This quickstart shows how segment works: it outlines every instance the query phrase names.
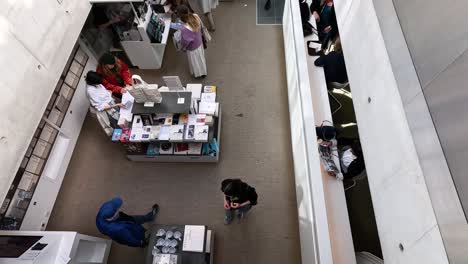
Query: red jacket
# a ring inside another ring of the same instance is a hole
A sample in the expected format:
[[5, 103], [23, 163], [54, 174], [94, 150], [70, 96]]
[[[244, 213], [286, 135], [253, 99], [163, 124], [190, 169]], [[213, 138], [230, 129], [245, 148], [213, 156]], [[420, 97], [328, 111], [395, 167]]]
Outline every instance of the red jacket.
[[[103, 76], [102, 83], [106, 88], [107, 89], [113, 92], [117, 93], [121, 93], [122, 88], [125, 88], [120, 86], [116, 79], [113, 75], [105, 75], [101, 66], [100, 64], [97, 69], [97, 72]], [[117, 58], [116, 59], [116, 63], [120, 63], [121, 67], [120, 77], [124, 82], [125, 85], [131, 85], [132, 83], [131, 79], [131, 75], [128, 67], [124, 62]]]

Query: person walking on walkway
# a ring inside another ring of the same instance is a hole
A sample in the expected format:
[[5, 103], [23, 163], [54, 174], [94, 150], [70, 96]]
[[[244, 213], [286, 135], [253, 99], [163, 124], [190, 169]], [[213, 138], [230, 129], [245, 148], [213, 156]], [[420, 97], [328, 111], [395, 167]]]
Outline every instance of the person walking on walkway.
[[243, 182], [239, 179], [224, 179], [221, 184], [221, 190], [224, 194], [224, 201], [225, 217], [224, 222], [226, 225], [231, 223], [236, 214], [239, 218], [239, 220], [243, 218], [250, 209], [257, 204], [258, 196], [254, 188]]
[[159, 204], [154, 204], [151, 211], [144, 215], [137, 215], [131, 216], [119, 211], [123, 202], [121, 198], [116, 197], [106, 202], [101, 207], [96, 218], [96, 224], [99, 231], [103, 234], [109, 237], [117, 243], [133, 247], [145, 247], [148, 242], [146, 237], [145, 239], [145, 233], [146, 229], [142, 226], [145, 222], [150, 222], [154, 220], [159, 210]]

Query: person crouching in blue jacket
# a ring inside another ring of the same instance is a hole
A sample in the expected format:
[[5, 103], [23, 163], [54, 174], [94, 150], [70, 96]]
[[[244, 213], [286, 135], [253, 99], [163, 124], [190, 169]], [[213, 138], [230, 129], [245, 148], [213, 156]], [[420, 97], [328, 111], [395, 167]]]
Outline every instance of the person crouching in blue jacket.
[[110, 237], [113, 240], [121, 244], [133, 247], [145, 247], [147, 244], [147, 240], [145, 237], [145, 233], [146, 229], [141, 224], [152, 221], [153, 221], [159, 210], [158, 204], [153, 204], [152, 211], [144, 215], [131, 216], [119, 211], [119, 210], [123, 202], [121, 198], [116, 197], [106, 202], [101, 206], [96, 218], [96, 224], [99, 231], [103, 234]]

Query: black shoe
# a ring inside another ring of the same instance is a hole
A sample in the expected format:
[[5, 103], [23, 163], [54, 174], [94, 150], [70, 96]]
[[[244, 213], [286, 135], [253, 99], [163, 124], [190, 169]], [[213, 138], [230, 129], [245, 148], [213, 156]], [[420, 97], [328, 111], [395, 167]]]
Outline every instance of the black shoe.
[[158, 204], [154, 204], [152, 207], [152, 210], [153, 216], [157, 216], [156, 215], [159, 211], [159, 205]]

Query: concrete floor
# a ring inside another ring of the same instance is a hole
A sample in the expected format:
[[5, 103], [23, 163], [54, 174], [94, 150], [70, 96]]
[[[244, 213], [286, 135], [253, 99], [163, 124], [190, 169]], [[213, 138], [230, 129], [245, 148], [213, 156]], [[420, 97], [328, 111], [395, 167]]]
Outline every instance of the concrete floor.
[[[167, 224], [205, 224], [215, 231], [215, 264], [282, 263], [300, 263], [299, 235], [290, 140], [282, 28], [278, 26], [256, 26], [255, 1], [235, 1], [221, 3], [215, 14], [217, 29], [207, 51], [208, 77], [201, 82], [219, 86], [219, 96], [223, 109], [221, 148], [221, 161], [217, 164], [132, 163], [126, 160], [121, 145], [113, 143], [101, 132], [96, 121], [90, 118], [86, 119], [77, 145], [49, 222], [47, 230], [72, 230], [95, 236], [101, 236], [95, 226], [95, 215], [103, 202], [117, 195], [124, 199], [123, 210], [129, 214], [146, 212], [155, 201], [162, 207], [155, 222]], [[223, 226], [222, 194], [220, 190], [220, 182], [227, 177], [238, 177], [255, 186], [259, 195], [259, 205], [254, 208], [244, 222]], [[162, 70], [136, 71], [148, 82], [161, 84], [161, 75], [179, 75], [184, 83], [195, 82], [189, 75], [185, 54], [175, 52], [170, 42], [167, 47]], [[109, 263], [143, 263], [144, 251], [138, 248], [130, 248], [113, 243]]]

